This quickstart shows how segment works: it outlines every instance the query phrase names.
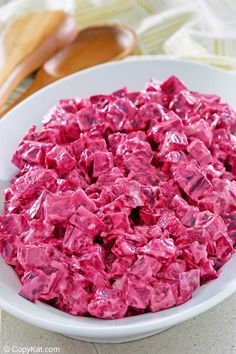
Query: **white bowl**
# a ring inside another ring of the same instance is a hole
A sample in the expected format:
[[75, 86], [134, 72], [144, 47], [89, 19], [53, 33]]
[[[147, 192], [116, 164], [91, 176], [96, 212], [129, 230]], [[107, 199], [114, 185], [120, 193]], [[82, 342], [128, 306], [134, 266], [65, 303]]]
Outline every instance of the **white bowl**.
[[[40, 121], [49, 108], [62, 98], [80, 95], [85, 97], [91, 95], [101, 93], [108, 93], [123, 86], [127, 85], [130, 90], [137, 90], [142, 88], [146, 81], [152, 77], [162, 80], [173, 74], [181, 78], [189, 88], [202, 92], [219, 94], [222, 98], [236, 108], [235, 90], [236, 86], [236, 75], [217, 69], [191, 62], [174, 60], [145, 58], [141, 59], [134, 58], [130, 60], [102, 65], [86, 70], [61, 80], [38, 92], [10, 112], [6, 116], [0, 123], [0, 140], [1, 144], [0, 155], [0, 188], [5, 187], [16, 170], [10, 162], [12, 154], [16, 148], [19, 140], [33, 123], [40, 126]], [[220, 277], [194, 292], [192, 299], [180, 306], [154, 313], [150, 313], [118, 320], [103, 320], [69, 315], [52, 307], [40, 302], [34, 304], [18, 295], [20, 283], [11, 267], [7, 266], [0, 257], [0, 307], [18, 318], [37, 326], [85, 341], [109, 343], [113, 342], [123, 342], [146, 337], [159, 332], [202, 313], [225, 299], [236, 291], [236, 254], [222, 269]]]

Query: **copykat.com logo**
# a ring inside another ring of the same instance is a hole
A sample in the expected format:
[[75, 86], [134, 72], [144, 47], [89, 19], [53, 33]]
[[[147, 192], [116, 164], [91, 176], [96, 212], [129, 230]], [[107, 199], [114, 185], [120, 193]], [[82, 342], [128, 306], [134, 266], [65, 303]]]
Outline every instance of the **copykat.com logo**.
[[47, 347], [37, 346], [30, 346], [26, 347], [20, 346], [11, 346], [5, 345], [3, 348], [3, 353], [27, 353], [25, 354], [32, 353], [60, 353], [60, 347], [55, 347], [51, 346]]

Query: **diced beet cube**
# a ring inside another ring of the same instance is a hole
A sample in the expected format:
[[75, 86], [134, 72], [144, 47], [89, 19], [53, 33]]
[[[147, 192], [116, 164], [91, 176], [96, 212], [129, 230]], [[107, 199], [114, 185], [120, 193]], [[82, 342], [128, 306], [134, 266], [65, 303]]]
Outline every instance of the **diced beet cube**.
[[95, 293], [91, 301], [88, 306], [88, 310], [90, 314], [94, 316], [99, 318], [110, 319], [116, 319], [124, 317], [127, 310], [127, 306], [125, 302], [124, 298], [121, 292], [117, 289], [99, 288]]
[[165, 118], [166, 119], [159, 123], [157, 123], [150, 128], [147, 133], [147, 137], [152, 141], [158, 143], [162, 141], [165, 133], [171, 130], [182, 131], [183, 129], [183, 125], [181, 119], [173, 112], [171, 111], [166, 114]]
[[81, 131], [86, 131], [90, 129], [97, 121], [98, 120], [97, 111], [91, 106], [87, 106], [89, 107], [82, 108], [78, 113], [78, 121]]
[[82, 189], [78, 187], [78, 188], [71, 196], [71, 201], [75, 208], [76, 209], [81, 206], [85, 207], [88, 210], [92, 212], [95, 212], [97, 209], [96, 205], [86, 194]]
[[169, 131], [165, 133], [165, 136], [160, 148], [160, 155], [164, 155], [170, 152], [174, 151], [178, 151], [185, 150], [187, 146], [188, 142], [187, 138], [186, 138], [185, 134], [177, 132], [178, 131]]
[[126, 256], [128, 257], [123, 256], [125, 257], [120, 257], [116, 258], [114, 262], [112, 264], [109, 270], [110, 277], [113, 279], [118, 279], [122, 277], [127, 271], [128, 268], [131, 267], [134, 262], [135, 257]]
[[98, 177], [102, 174], [108, 173], [113, 167], [113, 158], [112, 154], [107, 152], [98, 151], [94, 153], [93, 152], [92, 158], [93, 156], [93, 177]]
[[19, 293], [21, 296], [33, 302], [35, 302], [39, 298], [41, 294], [48, 285], [49, 283], [49, 277], [45, 275], [42, 271], [31, 271], [27, 273], [26, 273], [23, 278], [22, 280], [23, 284], [21, 289]]
[[180, 115], [183, 120], [186, 121], [193, 123], [191, 118], [195, 118], [194, 111], [198, 106], [200, 102], [200, 99], [193, 94], [187, 90], [181, 90], [179, 93], [175, 94], [173, 98], [169, 104], [168, 108]]
[[50, 249], [51, 248], [46, 245], [26, 245], [26, 246], [19, 249], [17, 254], [17, 258], [18, 260], [22, 266], [26, 271], [30, 271], [32, 268], [36, 268], [41, 267], [50, 262]]
[[122, 237], [118, 237], [116, 241], [114, 246], [112, 248], [112, 253], [113, 253], [117, 256], [115, 257], [132, 256], [136, 253], [136, 248], [132, 243], [122, 239]]
[[[56, 306], [60, 309], [69, 313], [73, 315], [78, 315], [82, 316], [88, 313], [88, 308], [89, 302], [91, 299], [91, 295], [85, 290], [88, 286], [88, 281], [81, 274], [75, 273], [72, 278], [68, 276], [66, 279], [60, 279], [59, 281], [62, 285], [58, 292], [60, 294], [56, 302]], [[63, 291], [63, 286], [66, 287], [67, 291]]]
[[178, 183], [181, 188], [194, 200], [197, 200], [202, 197], [212, 192], [213, 190], [212, 186], [210, 182], [201, 172], [194, 161], [188, 162], [182, 162], [176, 166], [173, 166], [173, 174], [174, 178]]
[[165, 94], [169, 95], [173, 95], [177, 93], [186, 88], [180, 79], [175, 76], [171, 76], [165, 81], [160, 85], [161, 89]]
[[122, 230], [127, 232], [131, 231], [132, 233], [132, 229], [130, 228], [130, 224], [127, 213], [122, 212], [119, 212], [111, 214], [111, 218], [112, 224], [114, 230]]
[[102, 271], [105, 269], [105, 265], [104, 252], [100, 245], [96, 244], [90, 247], [87, 247], [87, 249], [83, 251], [82, 255], [78, 257], [77, 261], [81, 269], [83, 270], [84, 268], [91, 267], [98, 271]]
[[[47, 194], [43, 203], [43, 207], [44, 217], [47, 221], [48, 220], [54, 224], [59, 222], [63, 222], [70, 219], [71, 215], [75, 212], [75, 207], [71, 202], [71, 193], [65, 193], [57, 194], [49, 193]], [[65, 207], [66, 204], [66, 209]]]
[[150, 308], [152, 312], [156, 312], [173, 306], [176, 304], [176, 300], [171, 286], [167, 283], [166, 283], [158, 281], [154, 284], [151, 294], [150, 303]]
[[151, 121], [153, 122], [157, 122], [161, 120], [162, 115], [166, 114], [165, 113], [165, 110], [162, 105], [159, 104], [155, 102], [151, 102], [145, 104], [140, 107], [139, 114], [140, 119], [144, 120], [145, 124], [144, 127], [145, 129], [146, 123]]
[[25, 231], [28, 230], [29, 226], [27, 220], [27, 219], [24, 215], [20, 214], [13, 214], [12, 212], [12, 214], [1, 216], [0, 217], [0, 230], [6, 233], [11, 233], [15, 235], [21, 234]]
[[86, 234], [78, 228], [74, 226], [70, 225], [68, 225], [63, 239], [63, 247], [70, 252], [74, 254], [75, 253], [79, 253], [85, 249], [93, 245], [93, 239], [90, 234]]
[[200, 270], [198, 269], [195, 269], [185, 272], [179, 274], [179, 285], [180, 297], [178, 300], [179, 304], [180, 303], [187, 301], [190, 297], [191, 298], [193, 292], [199, 288], [200, 284]]
[[104, 228], [104, 223], [94, 214], [82, 206], [80, 206], [77, 210], [75, 214], [74, 213], [70, 219], [70, 223], [75, 226], [79, 228], [80, 230], [85, 232], [93, 236], [99, 235], [102, 232]]
[[208, 123], [208, 122], [203, 119], [201, 119], [195, 123], [191, 125], [187, 126], [184, 127], [184, 131], [188, 138], [189, 137], [193, 137], [197, 138], [205, 143], [206, 146], [209, 147], [211, 145], [213, 137], [213, 133], [211, 128]]
[[25, 141], [25, 142], [21, 144], [13, 156], [12, 161], [17, 167], [22, 168], [23, 168], [26, 163], [28, 163], [34, 165], [44, 165], [46, 152], [51, 148], [50, 144], [47, 144], [39, 142]]
[[107, 112], [107, 119], [111, 124], [113, 128], [115, 131], [120, 130], [132, 130], [136, 128], [135, 118], [136, 112], [137, 114], [137, 109], [133, 103], [129, 99], [125, 97], [120, 97], [122, 98], [119, 98], [115, 101], [109, 104]]
[[139, 249], [140, 254], [142, 254], [149, 255], [154, 257], [160, 261], [162, 262], [173, 257], [176, 251], [176, 250], [175, 246], [171, 238], [169, 239], [164, 238], [160, 238], [158, 239], [154, 239], [147, 243], [148, 244]]
[[205, 166], [211, 163], [212, 161], [212, 157], [210, 152], [205, 145], [204, 142], [198, 139], [194, 139], [190, 144], [187, 149], [192, 158], [196, 160], [199, 164], [201, 166]]
[[140, 280], [138, 280], [134, 278], [130, 279], [128, 277], [127, 283], [124, 287], [125, 297], [126, 303], [130, 306], [140, 309], [144, 309], [149, 305], [151, 294], [151, 289], [152, 289], [150, 285], [146, 284]]
[[150, 260], [150, 257], [146, 256], [139, 256], [138, 259], [128, 270], [129, 273], [136, 276], [146, 282], [150, 281], [152, 278], [152, 273], [153, 275], [152, 268], [152, 264]]
[[60, 146], [55, 146], [47, 153], [46, 158], [46, 166], [49, 168], [54, 168], [59, 171], [59, 173], [63, 174], [67, 174], [68, 173], [75, 167], [76, 161], [68, 151], [64, 148]]

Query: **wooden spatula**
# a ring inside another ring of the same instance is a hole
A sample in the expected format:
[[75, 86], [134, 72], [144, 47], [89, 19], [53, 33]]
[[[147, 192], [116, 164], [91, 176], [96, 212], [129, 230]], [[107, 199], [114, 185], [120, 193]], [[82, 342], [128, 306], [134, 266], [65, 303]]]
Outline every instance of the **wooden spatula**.
[[10, 95], [22, 80], [44, 64], [43, 63], [68, 44], [73, 41], [78, 33], [77, 25], [74, 17], [62, 11], [40, 11], [31, 13], [17, 19], [6, 27], [2, 34], [0, 41], [0, 107], [4, 104]]
[[125, 26], [116, 24], [112, 25], [100, 25], [88, 27], [80, 31], [74, 42], [59, 52], [45, 63], [43, 67], [38, 72], [33, 82], [26, 92], [9, 106], [7, 109], [0, 111], [0, 118], [11, 109], [20, 102], [38, 90], [47, 85], [63, 77], [83, 69], [112, 60], [122, 59], [123, 58], [134, 53], [136, 46], [136, 37], [133, 31], [129, 28]]

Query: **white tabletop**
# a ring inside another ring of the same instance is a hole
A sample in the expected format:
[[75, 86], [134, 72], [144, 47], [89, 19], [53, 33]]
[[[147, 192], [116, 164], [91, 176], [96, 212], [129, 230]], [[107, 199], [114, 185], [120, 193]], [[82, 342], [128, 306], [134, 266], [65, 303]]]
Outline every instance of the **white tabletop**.
[[121, 344], [95, 344], [78, 341], [34, 327], [19, 320], [3, 312], [1, 322], [1, 336], [3, 348], [7, 353], [19, 353], [26, 352], [27, 348], [31, 349], [35, 346], [42, 347], [42, 353], [45, 353], [45, 347], [50, 347], [51, 353], [56, 349], [51, 349], [57, 347], [57, 353], [65, 354], [158, 354], [225, 354], [236, 353], [236, 294], [211, 310], [195, 318], [156, 335], [149, 337], [145, 339]]

